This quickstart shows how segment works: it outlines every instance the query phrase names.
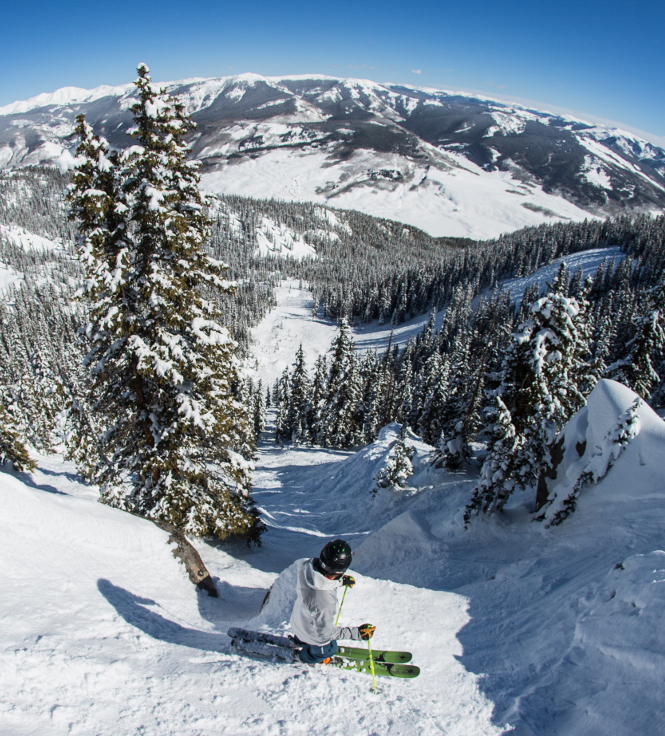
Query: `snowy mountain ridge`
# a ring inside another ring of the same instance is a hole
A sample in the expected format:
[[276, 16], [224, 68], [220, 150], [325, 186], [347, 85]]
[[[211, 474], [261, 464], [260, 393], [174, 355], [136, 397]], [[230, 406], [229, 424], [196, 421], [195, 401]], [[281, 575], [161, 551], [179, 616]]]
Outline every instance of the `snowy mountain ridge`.
[[[242, 74], [236, 76], [165, 83], [170, 93], [180, 97], [199, 126], [191, 141], [194, 154], [204, 165], [204, 183], [209, 191], [292, 201], [304, 200], [354, 209], [416, 225], [435, 235], [490, 237], [531, 224], [634, 211], [661, 212], [665, 206], [665, 151], [630, 133], [487, 98], [431, 89], [315, 75], [276, 77]], [[72, 135], [76, 114], [85, 113], [90, 123], [115, 146], [126, 147], [134, 93], [132, 84], [86, 90], [67, 88], [0, 108], [0, 166], [12, 168], [48, 162], [71, 167], [75, 145]]]

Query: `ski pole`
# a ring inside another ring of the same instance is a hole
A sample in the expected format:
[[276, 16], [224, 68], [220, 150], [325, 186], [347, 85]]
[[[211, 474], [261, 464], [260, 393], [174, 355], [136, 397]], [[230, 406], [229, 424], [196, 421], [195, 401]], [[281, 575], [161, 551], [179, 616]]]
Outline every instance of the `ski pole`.
[[368, 639], [368, 646], [370, 661], [371, 670], [373, 681], [374, 691], [376, 694], [376, 686], [375, 673], [371, 643], [370, 639]]
[[343, 595], [342, 602], [341, 602], [337, 618], [335, 622], [335, 626], [337, 626], [339, 621], [340, 616], [347, 590], [348, 590], [348, 586], [345, 586], [345, 589]]

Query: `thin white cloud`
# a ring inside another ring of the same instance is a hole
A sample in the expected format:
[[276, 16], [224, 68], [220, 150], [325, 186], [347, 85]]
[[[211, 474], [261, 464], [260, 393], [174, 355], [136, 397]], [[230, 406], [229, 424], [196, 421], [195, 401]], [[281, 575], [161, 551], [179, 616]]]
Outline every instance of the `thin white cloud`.
[[410, 71], [415, 74], [419, 74], [418, 75], [422, 74], [422, 70], [420, 69], [411, 69]]

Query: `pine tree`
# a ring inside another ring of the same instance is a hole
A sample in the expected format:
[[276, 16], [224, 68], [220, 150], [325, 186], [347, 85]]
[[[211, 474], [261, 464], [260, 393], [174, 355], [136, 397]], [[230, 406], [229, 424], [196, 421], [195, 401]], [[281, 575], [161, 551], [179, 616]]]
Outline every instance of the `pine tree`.
[[164, 520], [189, 533], [223, 538], [236, 533], [258, 543], [263, 529], [250, 494], [250, 462], [241, 453], [251, 446], [251, 427], [246, 409], [235, 400], [232, 389], [237, 383], [235, 344], [221, 324], [220, 297], [232, 291], [223, 278], [225, 267], [204, 252], [210, 228], [199, 188], [197, 165], [189, 160], [185, 135], [194, 128], [182, 105], [151, 84], [147, 66], [139, 65], [136, 84], [139, 100], [133, 107], [135, 145], [122, 155], [113, 152], [80, 117], [77, 130], [82, 140], [77, 154], [84, 160], [76, 170], [71, 200], [81, 235], [81, 255], [86, 267], [86, 295], [92, 307], [86, 333], [93, 347], [86, 358], [92, 380], [89, 404], [103, 432], [89, 448], [109, 460], [98, 464], [92, 480], [101, 486], [103, 502], [150, 518]]
[[319, 430], [317, 440], [323, 447], [348, 447], [358, 444], [362, 438], [363, 419], [361, 410], [362, 387], [358, 362], [354, 350], [354, 343], [347, 320], [343, 318], [340, 323], [340, 332], [333, 342], [332, 347], [334, 352], [327, 384], [325, 403], [322, 408]]
[[378, 365], [375, 351], [369, 350], [363, 359], [360, 372], [362, 385], [362, 401], [364, 418], [363, 431], [363, 441], [370, 444], [378, 435], [380, 428], [384, 426], [383, 421], [385, 414], [385, 407], [387, 396], [386, 376], [382, 366]]
[[260, 379], [252, 402], [253, 410], [253, 424], [256, 441], [265, 429], [266, 419], [266, 405], [263, 391], [262, 382]]
[[481, 299], [470, 333], [461, 335], [452, 358], [451, 378], [447, 397], [443, 411], [443, 436], [434, 460], [437, 465], [442, 464], [451, 469], [456, 469], [471, 456], [468, 440], [477, 430], [481, 423], [480, 407], [489, 367], [497, 364], [498, 356], [505, 350], [506, 325], [511, 323], [509, 295], [501, 293], [495, 295], [486, 303]]
[[439, 442], [443, 431], [443, 413], [449, 389], [450, 362], [447, 356], [443, 357], [436, 351], [431, 355], [424, 369], [425, 376], [423, 405], [418, 421], [418, 430], [424, 441], [434, 446]]
[[273, 389], [273, 397], [276, 407], [275, 432], [275, 442], [279, 442], [291, 440], [293, 429], [289, 422], [290, 404], [290, 379], [287, 367]]
[[606, 369], [605, 375], [626, 385], [645, 400], [649, 399], [653, 386], [658, 384], [660, 378], [653, 364], [654, 357], [660, 355], [665, 345], [665, 333], [661, 324], [661, 311], [653, 306], [653, 301], [648, 299], [645, 312], [636, 319], [633, 325], [633, 336], [627, 343], [625, 347], [626, 351], [625, 355]]
[[12, 465], [18, 471], [25, 471], [32, 472], [36, 467], [36, 463], [31, 459], [19, 432], [16, 422], [4, 403], [0, 402], [0, 465], [4, 465], [7, 461], [11, 461]]
[[[553, 470], [553, 446], [557, 435], [563, 425], [586, 401], [581, 384], [589, 385], [588, 372], [583, 356], [589, 352], [586, 329], [580, 321], [584, 313], [576, 299], [567, 296], [568, 286], [566, 270], [563, 264], [547, 294], [532, 304], [530, 317], [514, 335], [504, 358], [498, 389], [489, 393], [493, 401], [500, 400], [494, 408], [497, 429], [481, 475], [481, 480], [467, 511], [501, 510], [514, 489], [527, 490], [545, 486], [540, 477]], [[506, 446], [512, 454], [508, 462], [505, 458]], [[539, 503], [545, 501], [539, 491]]]
[[384, 463], [374, 477], [376, 485], [370, 492], [375, 496], [379, 488], [403, 489], [414, 471], [412, 459], [415, 454], [415, 448], [407, 443], [407, 431], [406, 426], [402, 425], [398, 439], [392, 443]]
[[310, 409], [310, 414], [308, 418], [309, 436], [310, 441], [315, 441], [318, 435], [326, 394], [328, 375], [328, 369], [326, 356], [322, 353], [315, 362], [314, 375], [311, 388]]
[[480, 479], [466, 508], [464, 516], [465, 524], [469, 522], [472, 514], [491, 512], [495, 508], [501, 509], [519, 482], [517, 477], [520, 450], [523, 444], [523, 437], [518, 435], [510, 413], [500, 396], [494, 396], [494, 407], [488, 407], [487, 414], [490, 421], [489, 428], [488, 455], [482, 467]]
[[311, 415], [311, 406], [310, 402], [311, 390], [310, 380], [306, 369], [304, 352], [301, 344], [297, 353], [291, 378], [289, 396], [288, 423], [291, 433], [291, 438], [297, 443], [307, 442], [309, 438], [309, 423]]

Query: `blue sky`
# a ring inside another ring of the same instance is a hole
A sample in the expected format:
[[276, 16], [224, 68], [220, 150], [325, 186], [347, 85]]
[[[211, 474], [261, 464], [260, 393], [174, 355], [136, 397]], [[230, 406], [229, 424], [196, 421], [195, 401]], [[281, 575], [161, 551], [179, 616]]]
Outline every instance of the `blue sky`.
[[585, 114], [593, 119], [606, 118], [665, 140], [665, 1], [624, 0], [492, 1], [347, 1], [218, 2], [125, 1], [5, 3], [0, 30], [0, 105], [66, 86], [92, 87], [132, 81], [137, 62], [146, 61], [156, 80], [166, 81], [198, 76], [220, 76], [249, 71], [266, 75], [318, 73], [451, 89], [463, 89]]

